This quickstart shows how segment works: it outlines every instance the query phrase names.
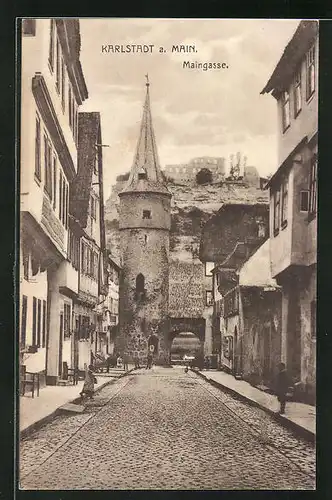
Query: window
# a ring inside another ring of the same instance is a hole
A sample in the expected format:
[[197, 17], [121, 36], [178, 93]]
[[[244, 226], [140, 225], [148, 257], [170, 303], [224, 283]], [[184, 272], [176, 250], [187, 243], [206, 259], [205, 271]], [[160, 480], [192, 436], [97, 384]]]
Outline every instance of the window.
[[316, 82], [315, 79], [316, 79], [315, 72], [315, 45], [314, 45], [307, 54], [306, 61], [306, 70], [307, 68], [306, 76], [306, 95], [308, 101], [315, 91]]
[[206, 291], [206, 306], [210, 306], [213, 305], [213, 295], [212, 290], [208, 290], [210, 291]]
[[96, 153], [94, 165], [94, 172], [97, 176], [98, 172], [98, 168], [99, 154], [99, 152], [98, 147], [96, 144]]
[[45, 133], [44, 138], [44, 164], [45, 180], [45, 184], [44, 188], [49, 196], [51, 200], [52, 198], [52, 159], [52, 150], [51, 145]]
[[36, 123], [35, 144], [35, 175], [40, 182], [41, 180], [41, 131], [41, 127], [40, 120], [38, 116], [36, 116]]
[[78, 140], [78, 112], [76, 107], [75, 112], [75, 132], [76, 130], [75, 137], [75, 141], [77, 144]]
[[314, 156], [311, 163], [310, 184], [309, 186], [310, 190], [309, 201], [309, 211], [311, 215], [315, 215], [317, 210], [317, 155], [314, 155]]
[[149, 210], [143, 210], [143, 219], [151, 219], [151, 211]]
[[287, 219], [288, 199], [288, 177], [283, 180], [282, 187], [282, 195], [281, 214], [281, 226], [284, 227], [287, 225]]
[[71, 262], [74, 268], [74, 269], [78, 270], [79, 266], [79, 240], [76, 235], [72, 233], [73, 232], [69, 230], [68, 237], [68, 258]]
[[53, 194], [54, 192], [53, 199], [53, 207], [55, 210], [56, 206], [56, 202], [57, 186], [57, 159], [55, 155], [53, 158]]
[[64, 339], [69, 338], [71, 333], [71, 308], [70, 304], [66, 304], [65, 302], [64, 307]]
[[62, 217], [61, 221], [64, 225], [66, 210], [66, 205], [65, 207], [66, 201], [66, 185], [64, 176], [63, 175], [62, 182], [62, 196], [63, 200], [62, 201], [63, 205], [62, 210]]
[[49, 62], [52, 72], [54, 69], [54, 42], [55, 24], [54, 19], [51, 19], [50, 24], [50, 36], [49, 55]]
[[36, 344], [36, 336], [37, 318], [37, 301], [36, 297], [33, 297], [33, 308], [32, 327], [32, 345], [35, 346]]
[[68, 94], [68, 102], [69, 118], [69, 122], [71, 129], [73, 125], [72, 107], [72, 93], [71, 88], [69, 85]]
[[37, 346], [40, 347], [41, 345], [41, 301], [42, 300], [38, 299], [37, 304]]
[[212, 276], [212, 270], [214, 267], [214, 263], [210, 262], [205, 262], [205, 276]]
[[43, 320], [42, 337], [42, 347], [45, 347], [46, 345], [46, 334], [47, 318], [46, 314], [47, 314], [46, 302], [47, 301], [43, 300]]
[[237, 289], [234, 289], [226, 295], [225, 294], [224, 301], [224, 314], [225, 316], [229, 316], [238, 313], [239, 307], [239, 300], [238, 293]]
[[316, 309], [317, 305], [316, 304], [316, 300], [312, 300], [314, 301], [311, 301], [311, 338], [316, 338]]
[[69, 202], [69, 187], [67, 183], [66, 185], [66, 200], [65, 207], [66, 205], [65, 216], [65, 224], [66, 230], [68, 227], [68, 220]]
[[25, 35], [35, 36], [36, 32], [36, 20], [34, 19], [23, 19], [22, 22], [22, 34]]
[[61, 101], [63, 110], [65, 110], [65, 66], [63, 58], [61, 58]]
[[85, 255], [86, 251], [84, 243], [82, 241], [81, 254], [81, 266], [82, 272], [85, 272], [85, 268], [84, 264], [86, 256], [85, 258]]
[[91, 208], [91, 216], [95, 221], [96, 219], [96, 210], [97, 200], [93, 197], [95, 196], [91, 196], [90, 202]]
[[94, 277], [94, 265], [95, 253], [93, 251], [89, 250], [89, 257], [90, 255], [89, 264], [89, 273], [91, 277]]
[[22, 298], [22, 304], [21, 323], [21, 337], [20, 342], [22, 347], [25, 347], [26, 343], [26, 333], [27, 313], [27, 296], [23, 295]]
[[144, 298], [145, 292], [145, 279], [143, 275], [141, 273], [137, 275], [136, 280], [136, 299]]
[[278, 234], [279, 230], [280, 216], [280, 190], [277, 190], [274, 194], [274, 235]]
[[22, 251], [23, 267], [24, 279], [28, 281], [29, 279], [29, 253], [25, 246], [24, 245]]
[[309, 191], [307, 190], [305, 190], [300, 192], [300, 211], [305, 212], [307, 212], [309, 209]]
[[294, 116], [296, 117], [299, 113], [301, 111], [302, 105], [302, 95], [301, 74], [301, 70], [300, 68], [296, 74], [294, 84]]
[[138, 173], [138, 179], [141, 180], [147, 179], [147, 175], [145, 170], [142, 169], [142, 171]]
[[75, 98], [73, 93], [72, 91], [71, 109], [72, 122], [71, 126], [74, 138], [75, 136], [76, 131], [75, 114], [76, 110], [75, 105], [76, 107]]
[[288, 91], [284, 91], [282, 95], [282, 119], [283, 131], [285, 131], [290, 125], [290, 106], [289, 95]]
[[60, 63], [60, 45], [59, 40], [60, 39], [56, 38], [56, 88], [59, 94], [60, 92], [60, 68], [61, 70]]
[[62, 183], [63, 178], [61, 170], [60, 169], [59, 182], [59, 217], [60, 221], [62, 221], [63, 203], [63, 194], [62, 190], [63, 186], [63, 181]]
[[98, 280], [99, 274], [99, 257], [98, 253], [95, 253], [95, 276], [96, 280]]

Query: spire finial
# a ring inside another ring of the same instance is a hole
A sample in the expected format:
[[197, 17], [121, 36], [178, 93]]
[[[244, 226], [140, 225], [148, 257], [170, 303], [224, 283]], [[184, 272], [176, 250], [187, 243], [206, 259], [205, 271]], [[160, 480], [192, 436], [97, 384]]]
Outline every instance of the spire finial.
[[146, 80], [146, 85], [148, 88], [150, 84], [149, 81], [148, 72], [145, 76]]

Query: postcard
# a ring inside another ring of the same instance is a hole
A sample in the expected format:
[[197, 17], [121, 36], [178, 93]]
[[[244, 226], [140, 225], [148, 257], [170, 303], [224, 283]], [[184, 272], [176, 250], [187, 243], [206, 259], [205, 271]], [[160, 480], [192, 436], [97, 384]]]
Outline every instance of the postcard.
[[21, 41], [20, 222], [19, 345], [19, 463], [18, 486], [21, 490], [315, 490], [316, 467], [316, 315], [319, 22], [315, 20], [279, 19], [28, 18], [19, 20]]

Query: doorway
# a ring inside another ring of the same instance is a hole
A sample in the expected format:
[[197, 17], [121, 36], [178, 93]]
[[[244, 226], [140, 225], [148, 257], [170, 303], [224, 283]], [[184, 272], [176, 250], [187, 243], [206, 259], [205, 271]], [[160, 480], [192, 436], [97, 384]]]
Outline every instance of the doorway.
[[289, 292], [288, 309], [287, 334], [287, 368], [295, 381], [300, 381], [301, 375], [301, 311], [297, 284], [295, 284]]
[[62, 311], [60, 314], [60, 322], [59, 341], [59, 353], [58, 372], [60, 379], [62, 375], [62, 369], [63, 349], [63, 335], [64, 319], [64, 315]]

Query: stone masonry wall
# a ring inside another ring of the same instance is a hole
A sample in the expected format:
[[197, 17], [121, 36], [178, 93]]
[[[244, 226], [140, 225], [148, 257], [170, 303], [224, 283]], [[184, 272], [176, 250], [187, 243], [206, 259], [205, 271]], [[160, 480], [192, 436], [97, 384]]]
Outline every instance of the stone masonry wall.
[[[169, 273], [168, 266], [169, 244], [169, 234], [168, 230], [144, 229], [127, 229], [120, 232], [123, 261], [122, 279], [120, 285], [120, 334], [117, 347], [126, 351], [131, 359], [136, 352], [141, 358], [146, 358], [148, 337], [156, 333], [159, 338], [159, 345], [158, 360], [162, 363], [164, 359], [168, 359], [169, 351], [167, 343], [167, 328]], [[145, 298], [137, 301], [136, 292], [136, 277], [141, 272], [145, 279]]]

